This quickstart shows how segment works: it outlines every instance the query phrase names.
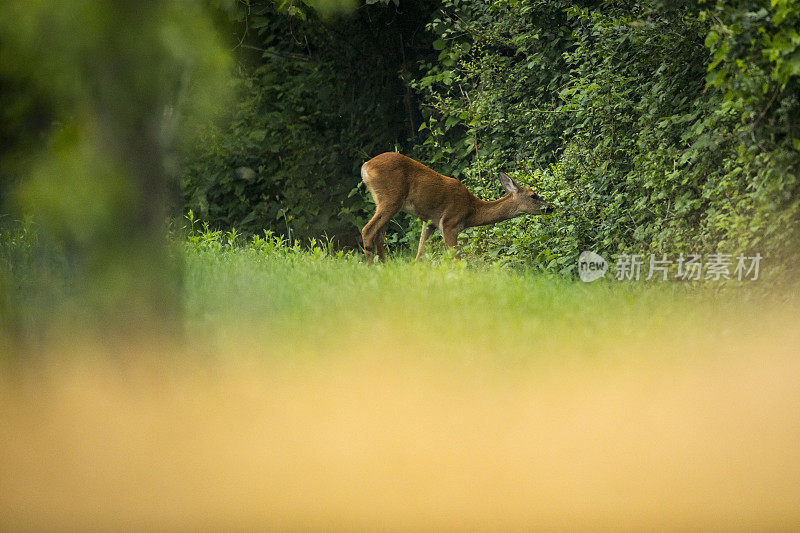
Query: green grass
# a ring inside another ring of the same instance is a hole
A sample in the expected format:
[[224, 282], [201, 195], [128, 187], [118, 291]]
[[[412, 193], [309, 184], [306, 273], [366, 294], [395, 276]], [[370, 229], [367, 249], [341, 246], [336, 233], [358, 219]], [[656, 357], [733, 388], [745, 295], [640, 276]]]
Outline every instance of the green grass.
[[421, 263], [413, 263], [409, 256], [397, 255], [387, 263], [369, 267], [358, 254], [333, 254], [322, 245], [306, 249], [286, 246], [273, 239], [241, 247], [224, 245], [219, 238], [203, 242], [196, 239], [188, 248], [186, 259], [186, 312], [188, 336], [212, 350], [245, 342], [243, 349], [269, 357], [323, 357], [350, 352], [399, 351], [411, 356], [464, 362], [486, 357], [501, 366], [546, 363], [567, 358], [577, 362], [606, 361], [640, 350], [655, 358], [706, 351], [734, 331], [742, 335], [756, 330], [748, 316], [755, 305], [742, 290], [719, 291], [717, 287], [691, 287], [674, 283], [622, 283], [605, 279], [591, 284], [539, 272], [505, 268], [435, 255]]
[[[606, 279], [588, 284], [570, 278], [468, 258], [459, 262], [440, 247], [433, 246], [422, 263], [413, 263], [413, 250], [395, 246], [388, 262], [367, 267], [361, 254], [334, 250], [329, 242], [289, 243], [271, 233], [245, 241], [238, 233], [195, 228], [193, 223], [186, 241], [177, 243], [176, 253], [183, 258], [183, 295], [185, 336], [199, 352], [218, 353], [234, 346], [263, 357], [288, 359], [315, 358], [351, 353], [398, 352], [430, 359], [466, 362], [483, 357], [502, 367], [568, 360], [605, 362], [639, 351], [655, 359], [681, 353], [701, 353], [716, 350], [720, 339], [728, 343], [730, 334], [749, 335], [773, 327], [766, 318], [757, 323], [751, 318], [777, 315], [780, 322], [782, 305], [773, 306], [774, 298], [756, 297], [751, 289], [764, 286], [763, 282], [734, 285], [628, 282]], [[33, 232], [19, 232], [3, 246], [2, 264], [20, 268], [15, 277], [23, 308], [19, 313], [35, 326], [48, 323], [41, 310], [60, 309], [52, 323], [69, 338], [88, 321], [78, 299], [70, 296], [66, 269], [50, 269], [63, 277], [32, 275], [41, 267]], [[50, 285], [38, 287], [43, 278]]]

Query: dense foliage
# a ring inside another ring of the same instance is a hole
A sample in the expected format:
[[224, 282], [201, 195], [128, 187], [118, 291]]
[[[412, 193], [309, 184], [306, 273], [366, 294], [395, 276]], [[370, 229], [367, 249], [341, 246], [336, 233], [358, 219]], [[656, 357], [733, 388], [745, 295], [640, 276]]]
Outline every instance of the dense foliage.
[[301, 236], [326, 234], [352, 245], [370, 209], [363, 190], [357, 189], [359, 164], [384, 150], [400, 149], [444, 173], [458, 177], [483, 197], [497, 197], [496, 174], [501, 169], [540, 189], [561, 208], [547, 219], [522, 219], [468, 232], [463, 242], [471, 252], [568, 272], [581, 249], [603, 252], [757, 251], [775, 260], [787, 260], [797, 239], [800, 104], [798, 100], [800, 3], [791, 0], [715, 2], [519, 0], [445, 0], [438, 5], [421, 2], [368, 2], [350, 15], [322, 19], [303, 3], [252, 2], [236, 12], [244, 46], [261, 49], [261, 57], [243, 58], [237, 83], [241, 101], [233, 124], [210, 131], [201, 152], [189, 154], [184, 183], [188, 205], [214, 224], [254, 231], [264, 227]]
[[327, 234], [343, 244], [357, 245], [355, 228], [363, 224], [366, 205], [361, 194], [353, 190], [360, 180], [359, 166], [372, 155], [398, 147], [420, 125], [403, 72], [415, 66], [416, 49], [430, 47], [430, 39], [424, 31], [424, 1], [401, 12], [383, 5], [365, 6], [347, 17], [321, 19], [317, 12], [300, 2], [278, 6], [271, 1], [251, 2], [234, 13], [233, 31], [241, 54], [234, 88], [239, 101], [232, 121], [212, 129], [204, 128], [199, 148], [188, 155], [183, 184], [189, 208], [219, 227], [235, 226], [254, 233], [265, 227], [299, 238]]
[[563, 207], [557, 216], [533, 222], [522, 220], [475, 232], [470, 242], [475, 251], [507, 250], [522, 262], [538, 257], [545, 267], [572, 269], [580, 249], [592, 249], [611, 254], [627, 251], [649, 252], [761, 250], [776, 259], [797, 236], [797, 174], [800, 157], [798, 87], [797, 18], [800, 6], [786, 2], [731, 2], [699, 6], [690, 2], [471, 2], [445, 1], [447, 15], [430, 23], [442, 52], [417, 84], [427, 96], [431, 132], [422, 151], [430, 158], [458, 159], [472, 181], [486, 187], [486, 169], [512, 167], [523, 180], [536, 184]]

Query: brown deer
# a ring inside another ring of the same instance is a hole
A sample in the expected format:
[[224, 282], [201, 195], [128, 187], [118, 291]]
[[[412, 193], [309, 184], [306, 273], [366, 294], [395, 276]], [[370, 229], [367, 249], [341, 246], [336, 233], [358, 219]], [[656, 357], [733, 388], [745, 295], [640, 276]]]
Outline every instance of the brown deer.
[[504, 172], [499, 174], [501, 184], [508, 194], [502, 198], [492, 201], [484, 201], [477, 198], [458, 180], [438, 173], [426, 166], [408, 157], [395, 152], [387, 152], [372, 158], [361, 166], [361, 176], [376, 203], [376, 212], [362, 230], [363, 243], [367, 262], [372, 263], [374, 248], [377, 252], [381, 261], [385, 262], [385, 234], [389, 221], [397, 212], [402, 211], [416, 216], [425, 221], [416, 258], [418, 262], [423, 255], [424, 244], [437, 228], [441, 230], [446, 246], [452, 248], [456, 246], [458, 233], [465, 228], [491, 224], [526, 214], [546, 214], [551, 212], [551, 207], [530, 188], [520, 186]]

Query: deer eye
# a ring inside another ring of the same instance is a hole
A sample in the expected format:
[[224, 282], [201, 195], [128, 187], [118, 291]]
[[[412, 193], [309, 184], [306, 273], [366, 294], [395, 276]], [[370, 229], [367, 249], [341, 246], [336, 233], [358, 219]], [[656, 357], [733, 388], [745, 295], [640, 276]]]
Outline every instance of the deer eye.
[[536, 195], [535, 193], [533, 194], [531, 194], [530, 197], [531, 199], [536, 200], [540, 199], [540, 198], [537, 193]]

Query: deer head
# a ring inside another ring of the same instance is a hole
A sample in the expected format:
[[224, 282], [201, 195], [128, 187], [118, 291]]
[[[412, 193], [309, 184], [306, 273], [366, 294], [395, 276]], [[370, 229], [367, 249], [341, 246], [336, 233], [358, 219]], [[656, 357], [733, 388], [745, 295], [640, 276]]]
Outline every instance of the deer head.
[[553, 212], [553, 208], [534, 191], [530, 188], [518, 185], [512, 178], [501, 171], [499, 178], [503, 189], [512, 195], [513, 201], [519, 214], [529, 214], [536, 215], [549, 214]]

